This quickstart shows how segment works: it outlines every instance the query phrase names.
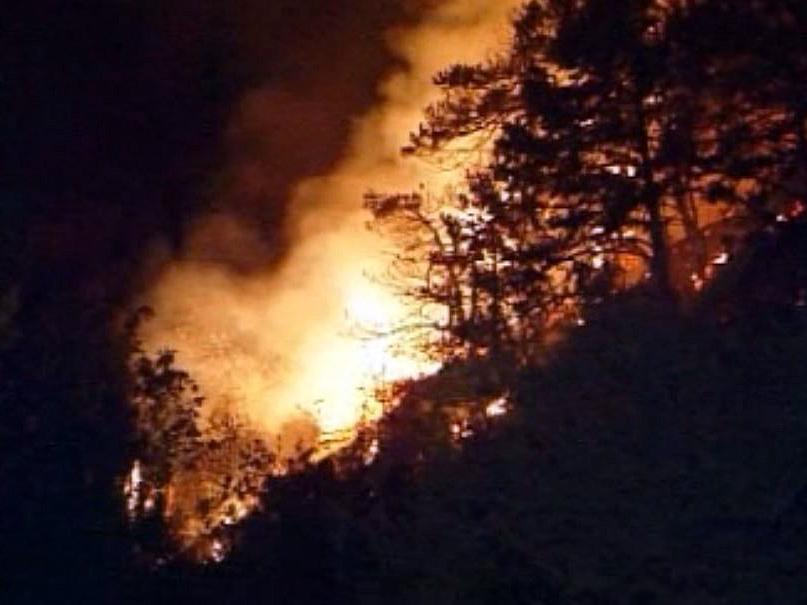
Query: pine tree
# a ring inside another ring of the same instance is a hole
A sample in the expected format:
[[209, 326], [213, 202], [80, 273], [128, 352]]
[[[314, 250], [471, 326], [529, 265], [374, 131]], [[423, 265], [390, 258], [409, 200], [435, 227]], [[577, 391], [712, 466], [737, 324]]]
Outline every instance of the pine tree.
[[734, 196], [758, 212], [774, 209], [782, 195], [803, 197], [807, 191], [807, 8], [800, 2], [788, 0], [757, 0], [746, 2], [727, 2], [723, 0], [707, 0], [694, 6], [680, 30], [687, 43], [699, 56], [710, 76], [706, 83], [718, 101], [719, 110], [714, 116], [717, 138], [712, 163], [735, 186], [722, 189], [719, 194]]
[[577, 317], [581, 310], [620, 289], [641, 285], [661, 301], [673, 302], [679, 293], [697, 289], [710, 271], [710, 262], [727, 249], [731, 237], [766, 226], [772, 198], [798, 175], [798, 157], [804, 157], [807, 56], [803, 51], [805, 10], [786, 0], [750, 2], [742, 9], [722, 0], [582, 0], [578, 2], [545, 0], [526, 3], [516, 19], [510, 52], [479, 65], [455, 65], [435, 76], [443, 96], [428, 108], [405, 153], [467, 167], [464, 189], [432, 213], [422, 196], [375, 196], [369, 206], [388, 222], [407, 217], [431, 233], [421, 265], [411, 256], [410, 279], [424, 264], [431, 280], [437, 268], [443, 277], [438, 289], [411, 290], [415, 296], [449, 308], [448, 329], [455, 338], [481, 351], [523, 349], [559, 317]]

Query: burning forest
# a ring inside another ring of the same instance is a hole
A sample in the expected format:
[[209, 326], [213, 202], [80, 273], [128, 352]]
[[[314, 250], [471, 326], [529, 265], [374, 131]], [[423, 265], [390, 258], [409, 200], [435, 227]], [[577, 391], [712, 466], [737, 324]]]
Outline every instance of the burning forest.
[[3, 44], [5, 161], [0, 249], [0, 482], [6, 489], [0, 586], [13, 603], [211, 602], [372, 603], [797, 603], [807, 586], [807, 478], [803, 470], [807, 407], [800, 361], [807, 350], [807, 71], [807, 11], [793, 1], [424, 0], [377, 2], [170, 0], [162, 4], [92, 2], [80, 8], [46, 0], [13, 10]]

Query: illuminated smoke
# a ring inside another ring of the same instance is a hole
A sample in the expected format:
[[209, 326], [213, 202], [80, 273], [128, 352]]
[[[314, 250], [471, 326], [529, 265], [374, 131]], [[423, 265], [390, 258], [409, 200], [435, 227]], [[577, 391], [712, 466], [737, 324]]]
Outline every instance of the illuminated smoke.
[[[379, 380], [408, 377], [434, 368], [412, 351], [390, 352], [397, 342], [357, 338], [357, 326], [380, 332], [394, 327], [407, 313], [402, 303], [387, 286], [367, 277], [384, 273], [389, 245], [366, 230], [361, 198], [366, 191], [409, 191], [426, 182], [431, 189], [455, 177], [413, 160], [402, 159], [399, 151], [436, 92], [430, 82], [434, 73], [452, 63], [481, 61], [508, 42], [509, 20], [517, 1], [455, 0], [430, 4], [416, 25], [387, 32], [389, 47], [402, 65], [380, 83], [378, 104], [355, 121], [341, 159], [327, 175], [295, 183], [283, 208], [283, 236], [267, 237], [261, 225], [251, 223], [238, 208], [240, 199], [279, 185], [283, 176], [271, 173], [272, 166], [283, 167], [271, 158], [233, 162], [222, 171], [229, 183], [217, 205], [225, 211], [205, 217], [194, 226], [182, 257], [167, 264], [146, 297], [157, 316], [143, 327], [142, 336], [148, 349], [170, 348], [178, 351], [177, 361], [197, 380], [211, 407], [227, 407], [253, 421], [275, 439], [298, 415], [309, 415], [325, 433], [349, 429], [367, 412], [378, 413], [363, 394]], [[301, 99], [280, 89], [256, 89], [242, 100], [228, 133], [237, 139], [247, 132], [289, 139], [284, 161], [305, 162], [306, 149], [316, 150], [319, 135], [329, 129], [329, 116], [314, 99]], [[280, 242], [288, 244], [280, 255]]]

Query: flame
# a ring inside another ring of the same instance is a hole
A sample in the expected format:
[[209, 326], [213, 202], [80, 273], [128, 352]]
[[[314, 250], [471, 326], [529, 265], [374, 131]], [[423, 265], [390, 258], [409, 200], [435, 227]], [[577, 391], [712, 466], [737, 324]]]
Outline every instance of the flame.
[[[420, 119], [423, 108], [440, 94], [432, 86], [432, 74], [454, 62], [479, 62], [508, 40], [509, 19], [520, 1], [447, 0], [425, 10], [419, 24], [388, 32], [389, 45], [402, 66], [379, 84], [379, 103], [356, 122], [342, 160], [329, 174], [298, 183], [291, 195], [287, 234], [293, 245], [280, 264], [263, 234], [232, 212], [205, 217], [195, 226], [183, 255], [166, 264], [143, 302], [155, 309], [156, 317], [144, 325], [140, 335], [147, 350], [175, 349], [178, 364], [189, 372], [206, 396], [206, 410], [224, 407], [233, 409], [267, 434], [267, 440], [303, 438], [293, 430], [295, 418], [312, 418], [322, 434], [344, 433], [349, 440], [360, 421], [377, 419], [384, 410], [372, 395], [377, 384], [434, 372], [440, 365], [422, 354], [426, 344], [400, 329], [413, 312], [390, 285], [378, 279], [386, 269], [388, 243], [366, 230], [361, 201], [366, 190], [405, 191], [424, 183], [436, 190], [462, 177], [461, 173], [402, 159], [399, 151]], [[235, 121], [255, 118], [262, 99], [284, 97], [265, 88], [248, 94]], [[227, 168], [226, 173], [244, 176], [232, 195], [261, 179], [252, 162]], [[235, 268], [231, 259], [250, 258], [248, 274]], [[250, 132], [250, 124], [235, 123], [230, 130]], [[265, 259], [266, 271], [254, 271]]]
[[506, 415], [509, 410], [509, 394], [505, 394], [488, 403], [485, 409], [485, 415], [489, 418], [494, 418]]
[[395, 351], [397, 342], [394, 333], [397, 325], [404, 320], [404, 308], [391, 294], [367, 279], [362, 279], [350, 284], [339, 293], [344, 302], [341, 322], [334, 322], [329, 332], [313, 334], [311, 340], [303, 345], [301, 363], [312, 369], [308, 380], [290, 380], [279, 395], [282, 399], [299, 402], [301, 408], [315, 417], [322, 432], [328, 434], [348, 432], [361, 421], [376, 420], [383, 411], [381, 404], [371, 398], [374, 385], [434, 372], [439, 364], [419, 356], [416, 350]]
[[124, 493], [126, 500], [126, 506], [127, 512], [130, 518], [135, 518], [138, 512], [138, 507], [143, 498], [143, 481], [141, 464], [139, 460], [135, 460], [124, 482]]

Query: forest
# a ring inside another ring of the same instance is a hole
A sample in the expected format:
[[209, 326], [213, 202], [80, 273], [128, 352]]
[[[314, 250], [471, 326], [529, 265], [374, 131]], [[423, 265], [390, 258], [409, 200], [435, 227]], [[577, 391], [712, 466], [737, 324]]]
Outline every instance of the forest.
[[[226, 2], [41, 2], [7, 8], [13, 28], [0, 28], [0, 486], [0, 604], [72, 603], [513, 604], [538, 605], [801, 604], [807, 593], [807, 379], [801, 355], [807, 353], [807, 7], [801, 0], [529, 0], [508, 13], [506, 44], [475, 62], [451, 62], [432, 74], [427, 101], [397, 147], [397, 162], [431, 166], [442, 182], [363, 183], [348, 212], [389, 251], [373, 280], [407, 312], [361, 336], [389, 338], [428, 368], [374, 384], [346, 436], [329, 433], [313, 412], [278, 419], [271, 435], [205, 381], [181, 346], [154, 349], [150, 329], [167, 314], [147, 296], [154, 283], [177, 274], [171, 263], [192, 246], [216, 255], [226, 244], [199, 236], [202, 217], [234, 216], [261, 235], [252, 244], [240, 233], [224, 254], [229, 272], [206, 283], [238, 285], [187, 299], [204, 306], [207, 297], [241, 305], [257, 275], [268, 291], [308, 268], [292, 252], [306, 234], [343, 224], [336, 210], [312, 206], [317, 221], [306, 222], [291, 202], [299, 181], [337, 167], [352, 117], [384, 106], [375, 82], [400, 63], [380, 32], [387, 28], [423, 26], [401, 3], [284, 3], [265, 42], [244, 43], [230, 8]], [[376, 31], [358, 40], [326, 93], [324, 75], [292, 77], [302, 97], [321, 95], [329, 127], [320, 129], [319, 107], [281, 94], [277, 113], [256, 134], [230, 120], [244, 90], [340, 53], [344, 39], [319, 32]], [[287, 147], [272, 148], [257, 194], [220, 166], [264, 151], [259, 138], [275, 134]], [[287, 309], [268, 339], [306, 320], [321, 347], [329, 347], [323, 321]], [[303, 382], [349, 373], [352, 356], [333, 372], [310, 359]], [[232, 384], [270, 386], [252, 366], [234, 366]], [[366, 54], [367, 86], [346, 76]], [[284, 65], [297, 34], [312, 46]], [[171, 303], [186, 294], [181, 288], [159, 291]], [[230, 343], [216, 350], [215, 364], [226, 365]], [[181, 32], [171, 10], [195, 23]], [[272, 68], [254, 58], [262, 48]], [[239, 315], [248, 334], [252, 315]]]

